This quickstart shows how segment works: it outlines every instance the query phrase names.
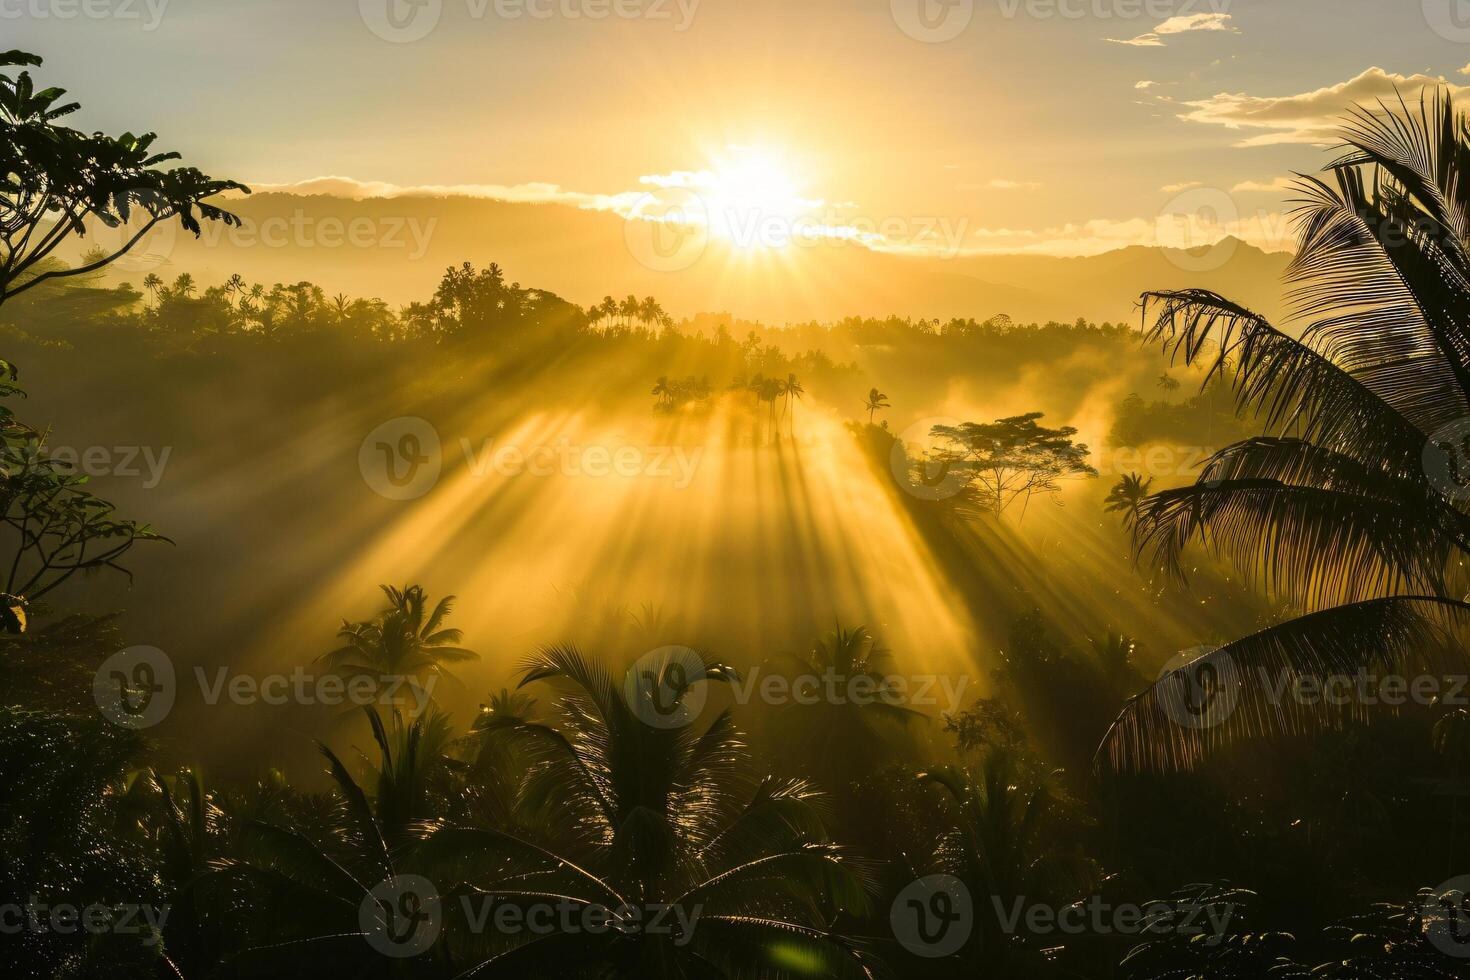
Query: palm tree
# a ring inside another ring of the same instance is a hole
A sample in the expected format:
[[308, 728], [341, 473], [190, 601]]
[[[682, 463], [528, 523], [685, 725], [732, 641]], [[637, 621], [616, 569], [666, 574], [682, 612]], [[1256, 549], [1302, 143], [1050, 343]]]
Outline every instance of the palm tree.
[[[801, 748], [808, 773], [831, 778], [844, 787], [863, 774], [871, 771], [875, 763], [902, 755], [910, 746], [908, 727], [924, 718], [922, 713], [904, 703], [904, 692], [894, 688], [891, 651], [879, 645], [867, 627], [845, 628], [839, 624], [815, 640], [808, 654], [788, 654], [794, 676], [822, 679], [822, 690], [836, 692], [832, 697], [818, 697], [813, 704], [793, 703], [782, 712], [777, 725], [785, 742]], [[853, 696], [853, 691], [871, 691], [871, 695]]]
[[1100, 639], [1093, 638], [1091, 642], [1103, 684], [1118, 704], [1135, 694], [1142, 685], [1142, 678], [1136, 667], [1135, 658], [1137, 644], [1134, 638], [1128, 635], [1109, 631]]
[[794, 438], [794, 406], [796, 401], [800, 401], [805, 392], [805, 388], [800, 382], [795, 374], [791, 372], [783, 386], [783, 392], [787, 401], [787, 408], [790, 413], [789, 425]]
[[364, 784], [354, 777], [339, 756], [323, 744], [318, 747], [327, 762], [338, 803], [322, 831], [314, 834], [266, 820], [247, 820], [232, 855], [211, 861], [208, 873], [198, 882], [204, 905], [224, 904], [243, 944], [228, 961], [244, 975], [299, 975], [311, 967], [358, 976], [378, 976], [383, 956], [369, 944], [360, 911], [374, 899], [373, 888], [411, 870], [412, 848], [423, 822], [443, 808], [438, 796], [449, 784], [451, 731], [446, 717], [434, 710], [409, 723], [395, 711], [387, 725], [372, 707], [366, 711], [379, 758], [376, 766], [368, 765], [369, 780]]
[[641, 321], [652, 327], [663, 327], [668, 318], [661, 306], [654, 297], [645, 297], [640, 306], [639, 317]]
[[[552, 932], [542, 935], [483, 934], [467, 944], [477, 962], [464, 976], [499, 977], [589, 975], [654, 979], [692, 976], [761, 977], [871, 977], [870, 957], [830, 927], [832, 915], [865, 909], [867, 881], [824, 831], [807, 785], [745, 780], [741, 764], [745, 749], [726, 709], [706, 727], [656, 728], [642, 722], [607, 668], [570, 647], [552, 647], [528, 660], [522, 685], [545, 681], [558, 685], [560, 726], [527, 721], [516, 711], [501, 712], [483, 728], [513, 734], [534, 766], [521, 804], [539, 815], [537, 840], [491, 827], [442, 822], [430, 828], [417, 854], [435, 880], [463, 882], [465, 891], [484, 900], [524, 906], [552, 900], [580, 909], [667, 906], [701, 910], [697, 928], [688, 934]], [[729, 669], [711, 664], [703, 680], [729, 680]]]
[[[942, 765], [917, 775], [921, 784], [937, 788], [951, 816], [952, 829], [942, 835], [932, 848], [931, 866], [963, 881], [972, 896], [983, 896], [997, 908], [1010, 907], [1018, 899], [1064, 905], [1076, 895], [1085, 893], [1097, 881], [1097, 870], [1083, 854], [1064, 822], [1058, 820], [1060, 807], [1057, 795], [1043, 782], [1026, 773], [1014, 749], [994, 746], [986, 751], [976, 767]], [[1049, 976], [1039, 950], [1027, 949], [1017, 936], [1004, 934], [995, 916], [979, 916], [980, 941], [972, 946], [971, 958], [1006, 976]]]
[[[1321, 177], [1298, 179], [1295, 218], [1302, 245], [1289, 270], [1297, 316], [1308, 323], [1300, 339], [1217, 294], [1198, 289], [1145, 294], [1145, 315], [1157, 313], [1148, 335], [1179, 360], [1232, 378], [1239, 409], [1259, 416], [1268, 433], [1225, 448], [1209, 459], [1195, 485], [1160, 491], [1142, 504], [1134, 529], [1136, 549], [1182, 580], [1186, 545], [1196, 540], [1232, 557], [1274, 593], [1299, 603], [1307, 614], [1229, 644], [1171, 673], [1127, 706], [1102, 746], [1113, 766], [1166, 770], [1193, 767], [1211, 748], [1242, 737], [1334, 727], [1364, 708], [1271, 703], [1262, 683], [1288, 672], [1318, 676], [1398, 665], [1416, 651], [1432, 650], [1438, 627], [1467, 619], [1454, 567], [1470, 550], [1470, 519], [1456, 500], [1464, 441], [1448, 426], [1470, 414], [1470, 127], [1444, 93], [1424, 94], [1417, 105], [1354, 111], [1345, 123], [1343, 153]], [[1219, 679], [1236, 706], [1227, 716], [1197, 727], [1172, 723], [1165, 708], [1180, 686], [1206, 676]]]
[[619, 304], [618, 311], [624, 321], [624, 326], [631, 326], [632, 322], [639, 316], [641, 305], [636, 297], [630, 294]]
[[429, 611], [427, 594], [421, 586], [413, 585], [400, 589], [384, 585], [381, 589], [388, 600], [388, 606], [371, 620], [355, 622], [345, 620], [338, 634], [344, 645], [318, 658], [330, 668], [349, 677], [404, 678], [423, 705], [432, 694], [432, 683], [426, 686], [421, 683], [426, 678], [452, 677], [446, 666], [478, 659], [478, 653], [460, 647], [462, 631], [443, 626], [454, 607], [456, 596], [445, 596]]
[[1124, 527], [1130, 529], [1134, 527], [1138, 519], [1141, 507], [1149, 495], [1153, 480], [1136, 473], [1127, 473], [1113, 487], [1105, 499], [1105, 511], [1110, 512], [1122, 512]]
[[673, 390], [666, 376], [660, 376], [651, 391], [652, 394], [658, 397], [660, 406], [667, 407], [671, 405]]
[[865, 408], [869, 411], [870, 417], [870, 425], [873, 424], [875, 411], [889, 408], [891, 406], [886, 395], [882, 393], [876, 388], [872, 388], [865, 402]]

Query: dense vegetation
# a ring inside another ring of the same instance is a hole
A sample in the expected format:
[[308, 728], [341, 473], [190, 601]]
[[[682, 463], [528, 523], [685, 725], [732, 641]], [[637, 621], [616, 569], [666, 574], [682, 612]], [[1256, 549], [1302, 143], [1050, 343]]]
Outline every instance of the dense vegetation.
[[[14, 975], [60, 977], [1125, 977], [1447, 977], [1463, 975], [1464, 909], [1439, 895], [1470, 861], [1460, 803], [1470, 771], [1470, 715], [1447, 696], [1394, 711], [1347, 710], [1274, 725], [1251, 689], [1248, 714], [1203, 736], [1168, 711], [1168, 683], [1212, 666], [1216, 697], [1232, 655], [1246, 668], [1273, 657], [1302, 674], [1402, 666], [1431, 642], [1453, 647], [1453, 622], [1435, 634], [1420, 607], [1459, 608], [1447, 569], [1464, 549], [1463, 514], [1419, 466], [1427, 430], [1470, 412], [1456, 383], [1470, 328], [1463, 324], [1466, 131], [1447, 102], [1402, 129], [1433, 147], [1403, 166], [1371, 128], [1336, 171], [1350, 211], [1372, 204], [1397, 228], [1436, 219], [1439, 237], [1408, 236], [1417, 264], [1401, 280], [1418, 318], [1336, 314], [1319, 331], [1347, 368], [1214, 295], [1170, 295], [1156, 335], [1217, 378], [1198, 396], [1128, 397], [1114, 421], [1122, 442], [1187, 437], [1200, 444], [1245, 425], [1220, 407], [1263, 408], [1276, 434], [1237, 443], [1206, 461], [1197, 485], [1115, 473], [1079, 502], [1121, 547], [1121, 524], [1181, 573], [1184, 545], [1201, 539], [1244, 554], [1285, 610], [1238, 593], [1213, 622], [1269, 628], [1148, 682], [1139, 639], [1083, 623], [1085, 606], [1043, 608], [1022, 588], [1004, 594], [1005, 636], [958, 675], [937, 673], [919, 650], [887, 649], [881, 623], [829, 622], [786, 653], [753, 647], [712, 612], [706, 622], [587, 605], [554, 642], [460, 631], [456, 601], [411, 582], [384, 586], [378, 609], [304, 640], [322, 646], [297, 662], [364, 699], [315, 705], [325, 730], [310, 771], [284, 771], [268, 743], [235, 746], [232, 775], [215, 779], [202, 728], [173, 739], [198, 756], [179, 767], [142, 723], [162, 688], [157, 658], [134, 646], [95, 590], [139, 551], [169, 547], [161, 532], [116, 513], [55, 451], [19, 400], [33, 368], [70, 391], [131, 389], [135, 413], [164, 411], [146, 393], [202, 387], [251, 400], [177, 425], [232, 430], [231, 451], [256, 460], [281, 430], [305, 429], [340, 404], [408, 389], [422, 406], [513, 394], [540, 408], [583, 386], [609, 415], [631, 403], [670, 425], [729, 413], [745, 446], [782, 466], [801, 443], [806, 402], [842, 406], [834, 438], [853, 447], [962, 604], [981, 609], [990, 582], [1048, 575], [1066, 556], [1026, 547], [1016, 512], [1099, 475], [1077, 430], [1030, 411], [896, 435], [885, 415], [983, 353], [982, 385], [1048, 364], [1058, 376], [1123, 350], [1159, 371], [1120, 325], [861, 321], [773, 329], [730, 321], [671, 322], [655, 300], [604, 301], [589, 310], [470, 264], [447, 272], [433, 298], [400, 311], [300, 284], [197, 286], [187, 275], [114, 288], [89, 277], [116, 255], [68, 269], [45, 256], [0, 267], [6, 343], [3, 492], [12, 539], [0, 645], [0, 945]], [[8, 153], [0, 236], [20, 256], [27, 229], [76, 234], [84, 217], [231, 220], [203, 201], [231, 185], [157, 167], [168, 159], [59, 128], [55, 90], [37, 95], [14, 52], [0, 97]], [[1364, 270], [1375, 241], [1322, 213], [1299, 263], [1306, 277]], [[472, 715], [455, 709], [448, 688], [491, 659], [516, 666]], [[1426, 335], [1412, 376], [1374, 362], [1404, 331]], [[1178, 585], [1143, 586], [1155, 608], [1193, 605], [1195, 594]], [[943, 713], [916, 686], [975, 680]], [[124, 407], [92, 395], [69, 424]], [[1358, 169], [1388, 171], [1369, 202]]]

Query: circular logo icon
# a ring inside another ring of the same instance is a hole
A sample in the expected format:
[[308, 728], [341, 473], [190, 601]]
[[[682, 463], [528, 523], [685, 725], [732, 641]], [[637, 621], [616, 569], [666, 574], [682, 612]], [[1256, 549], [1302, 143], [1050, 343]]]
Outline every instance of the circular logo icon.
[[95, 674], [93, 687], [94, 699], [102, 715], [115, 725], [134, 730], [154, 727], [167, 717], [175, 702], [177, 690], [175, 669], [169, 657], [160, 649], [149, 646], [136, 646], [119, 651], [104, 661]]
[[890, 920], [895, 938], [909, 952], [924, 958], [942, 958], [958, 952], [966, 943], [974, 931], [975, 919], [974, 905], [968, 887], [956, 877], [940, 874], [925, 877], [915, 881], [900, 892], [891, 907]]
[[934, 434], [935, 429], [941, 427], [953, 428], [961, 425], [955, 418], [931, 417], [915, 422], [900, 433], [890, 452], [890, 469], [898, 485], [911, 495], [924, 500], [941, 500], [953, 497], [970, 484], [972, 475], [960, 458], [952, 458], [939, 443], [942, 439]]
[[899, 28], [909, 37], [924, 43], [943, 43], [957, 38], [969, 27], [975, 12], [975, 0], [890, 0], [892, 17]]
[[1185, 271], [1197, 273], [1218, 270], [1228, 263], [1238, 247], [1238, 241], [1230, 232], [1239, 219], [1239, 211], [1234, 199], [1222, 189], [1206, 187], [1183, 191], [1164, 205], [1156, 219], [1156, 239], [1170, 263]]
[[1203, 730], [1215, 727], [1228, 719], [1237, 707], [1240, 690], [1240, 680], [1234, 660], [1222, 647], [1202, 646], [1183, 651], [1164, 664], [1157, 686], [1157, 698], [1164, 713], [1179, 726], [1194, 730]]
[[635, 259], [646, 268], [658, 272], [679, 272], [692, 267], [703, 255], [709, 244], [710, 229], [709, 210], [703, 198], [686, 188], [670, 188], [655, 194], [645, 194], [638, 200], [625, 218], [624, 229], [626, 245]]
[[141, 204], [134, 202], [130, 219], [127, 223], [108, 224], [97, 219], [88, 223], [88, 235], [92, 245], [109, 255], [119, 255], [110, 265], [117, 271], [143, 273], [156, 271], [168, 263], [176, 247], [180, 225], [176, 219], [171, 218], [160, 221], [134, 242], [151, 217], [145, 201]]
[[359, 9], [362, 20], [372, 33], [384, 40], [393, 43], [409, 43], [423, 39], [437, 27], [443, 12], [442, 0], [359, 0]]
[[1470, 875], [1456, 877], [1442, 884], [1423, 900], [1420, 911], [1425, 936], [1434, 947], [1446, 955], [1458, 958], [1470, 958]]
[[369, 944], [382, 955], [399, 959], [410, 958], [426, 952], [438, 938], [443, 922], [442, 902], [434, 884], [424, 877], [415, 875], [399, 875], [380, 882], [365, 897], [359, 907], [359, 925]]
[[1426, 442], [1422, 458], [1424, 470], [1432, 486], [1452, 502], [1470, 499], [1470, 419], [1461, 419], [1438, 429]]
[[360, 471], [364, 480], [373, 491], [388, 499], [401, 501], [416, 499], [425, 495], [437, 484], [442, 468], [442, 455], [439, 435], [434, 426], [426, 420], [418, 417], [399, 417], [379, 425], [361, 443], [358, 460]]
[[636, 717], [651, 727], [662, 729], [674, 729], [686, 727], [694, 722], [703, 710], [709, 696], [704, 661], [695, 650], [680, 646], [667, 646], [645, 653], [628, 669], [623, 686], [624, 699]]
[[1463, 43], [1470, 42], [1470, 3], [1465, 0], [1422, 0], [1423, 13], [1428, 26], [1440, 37], [1453, 42]]

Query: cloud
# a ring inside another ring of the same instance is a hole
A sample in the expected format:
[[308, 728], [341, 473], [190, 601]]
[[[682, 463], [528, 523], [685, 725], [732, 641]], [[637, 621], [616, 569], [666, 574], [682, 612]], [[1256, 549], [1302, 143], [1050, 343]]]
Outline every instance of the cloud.
[[1149, 80], [1141, 80], [1135, 84], [1134, 88], [1141, 91], [1149, 89], [1158, 85], [1157, 82]]
[[1243, 147], [1289, 144], [1329, 145], [1336, 142], [1343, 118], [1352, 106], [1398, 99], [1400, 92], [1407, 101], [1417, 98], [1424, 89], [1444, 87], [1456, 95], [1468, 90], [1441, 77], [1418, 74], [1406, 76], [1371, 67], [1354, 78], [1341, 83], [1298, 94], [1272, 97], [1253, 96], [1243, 93], [1221, 93], [1207, 99], [1182, 103], [1190, 110], [1180, 116], [1187, 121], [1245, 131], [1261, 131], [1234, 144]]
[[1277, 192], [1291, 190], [1293, 186], [1293, 179], [1288, 177], [1278, 177], [1268, 182], [1263, 182], [1248, 180], [1238, 183], [1231, 188], [1231, 193], [1254, 192]]
[[1231, 15], [1223, 13], [1199, 13], [1187, 15], [1171, 17], [1149, 31], [1131, 39], [1107, 38], [1108, 42], [1125, 45], [1143, 47], [1165, 47], [1165, 38], [1174, 35], [1198, 32], [1214, 32], [1241, 33], [1231, 22]]
[[348, 177], [324, 176], [290, 183], [250, 182], [249, 186], [257, 193], [282, 193], [302, 196], [321, 195], [360, 201], [373, 198], [388, 199], [410, 197], [465, 197], [498, 200], [516, 203], [558, 203], [589, 209], [615, 211], [628, 208], [643, 194], [632, 192], [610, 195], [571, 191], [549, 183], [530, 183], [514, 185], [401, 185], [380, 181], [363, 181]]
[[1222, 221], [1205, 214], [1162, 214], [1153, 218], [1098, 219], [1039, 229], [979, 229], [970, 236], [977, 242], [966, 250], [975, 254], [1034, 254], [1068, 257], [1095, 255], [1131, 246], [1194, 248], [1211, 245], [1231, 236], [1267, 251], [1294, 250], [1297, 243], [1286, 218], [1279, 213], [1263, 211]]
[[1200, 181], [1188, 181], [1179, 183], [1167, 184], [1159, 189], [1164, 193], [1175, 194], [1198, 187], [1203, 186]]
[[1002, 190], [1029, 190], [1038, 189], [1043, 185], [1038, 182], [1022, 182], [1006, 179], [991, 179], [986, 186], [991, 189]]

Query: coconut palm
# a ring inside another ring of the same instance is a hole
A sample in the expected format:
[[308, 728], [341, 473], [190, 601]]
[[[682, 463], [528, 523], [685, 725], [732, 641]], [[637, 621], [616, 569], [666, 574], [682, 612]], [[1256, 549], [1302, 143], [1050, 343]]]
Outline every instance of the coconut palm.
[[337, 799], [327, 827], [317, 833], [262, 820], [248, 820], [231, 855], [213, 860], [197, 885], [203, 906], [231, 908], [237, 945], [226, 964], [241, 975], [307, 976], [315, 968], [341, 975], [382, 976], [384, 956], [370, 943], [362, 909], [372, 907], [374, 888], [407, 873], [418, 826], [444, 804], [435, 791], [447, 785], [451, 731], [446, 717], [434, 710], [410, 722], [395, 711], [387, 724], [371, 706], [366, 710], [379, 760], [366, 767], [371, 778], [361, 783], [336, 753], [321, 745]]
[[631, 326], [634, 320], [638, 318], [642, 306], [636, 296], [630, 294], [618, 305], [618, 313], [623, 319], [625, 326]]
[[790, 414], [789, 425], [794, 436], [794, 410], [795, 402], [800, 401], [805, 393], [805, 389], [794, 373], [790, 373], [782, 388], [787, 404], [787, 410]]
[[886, 409], [891, 407], [887, 396], [879, 391], [877, 388], [872, 388], [865, 402], [865, 408], [869, 411], [870, 417], [870, 424], [873, 423], [876, 411]]
[[[657, 978], [697, 976], [794, 978], [800, 976], [871, 977], [874, 961], [830, 927], [832, 915], [866, 906], [865, 878], [826, 835], [807, 785], [747, 780], [741, 766], [745, 748], [726, 710], [704, 727], [653, 728], [625, 700], [625, 688], [604, 666], [569, 647], [553, 647], [529, 660], [522, 683], [553, 682], [559, 690], [560, 725], [537, 724], [506, 712], [484, 726], [509, 732], [520, 740], [533, 766], [522, 805], [544, 814], [538, 840], [495, 829], [441, 823], [430, 829], [417, 853], [434, 880], [458, 882], [454, 889], [475, 898], [524, 907], [553, 901], [581, 909], [668, 906], [701, 910], [696, 928], [687, 934], [555, 931], [540, 936], [484, 933], [461, 940], [477, 961], [465, 977], [578, 976]], [[705, 680], [729, 679], [729, 669], [710, 664]], [[656, 677], [668, 676], [673, 660], [652, 665]], [[686, 699], [697, 682], [678, 687], [677, 699]]]
[[659, 405], [662, 407], [669, 407], [672, 403], [673, 389], [670, 384], [669, 379], [665, 376], [660, 376], [656, 382], [650, 393], [659, 398]]
[[1130, 529], [1134, 527], [1138, 519], [1141, 506], [1149, 496], [1153, 480], [1136, 473], [1127, 473], [1113, 487], [1104, 502], [1106, 512], [1122, 512], [1124, 527]]
[[909, 728], [925, 716], [907, 704], [907, 692], [894, 682], [892, 652], [881, 646], [865, 626], [848, 629], [840, 624], [816, 639], [808, 654], [787, 654], [793, 677], [813, 679], [816, 696], [787, 706], [780, 714], [777, 725], [782, 741], [799, 750], [807, 773], [816, 778], [828, 778], [844, 787], [879, 762], [901, 756], [912, 747]]
[[348, 677], [405, 678], [415, 695], [423, 694], [423, 704], [432, 693], [432, 683], [423, 683], [429, 678], [453, 678], [447, 666], [478, 659], [477, 653], [461, 647], [462, 631], [443, 626], [454, 607], [456, 596], [445, 596], [430, 611], [428, 597], [421, 585], [411, 585], [400, 589], [383, 584], [381, 589], [388, 600], [388, 606], [372, 619], [358, 622], [344, 621], [338, 635], [344, 645], [318, 658], [330, 668]]
[[[1208, 461], [1195, 484], [1154, 494], [1142, 504], [1134, 529], [1136, 548], [1163, 570], [1182, 580], [1186, 546], [1196, 541], [1228, 555], [1273, 593], [1298, 603], [1307, 614], [1241, 639], [1174, 671], [1129, 704], [1104, 740], [1106, 754], [1113, 766], [1173, 769], [1195, 766], [1210, 748], [1242, 737], [1335, 726], [1364, 708], [1271, 703], [1263, 687], [1286, 671], [1317, 676], [1399, 665], [1415, 651], [1431, 650], [1444, 624], [1466, 619], [1454, 565], [1470, 551], [1470, 521], [1461, 505], [1465, 442], [1455, 423], [1470, 416], [1470, 128], [1445, 94], [1428, 92], [1414, 105], [1355, 110], [1345, 123], [1342, 155], [1319, 177], [1300, 177], [1294, 218], [1302, 244], [1288, 272], [1295, 315], [1306, 324], [1299, 337], [1217, 294], [1199, 289], [1145, 294], [1145, 320], [1155, 314], [1147, 335], [1184, 363], [1232, 379], [1239, 409], [1261, 418], [1267, 434], [1224, 448]], [[1173, 724], [1164, 708], [1168, 693], [1209, 674], [1235, 710], [1198, 727]]]

